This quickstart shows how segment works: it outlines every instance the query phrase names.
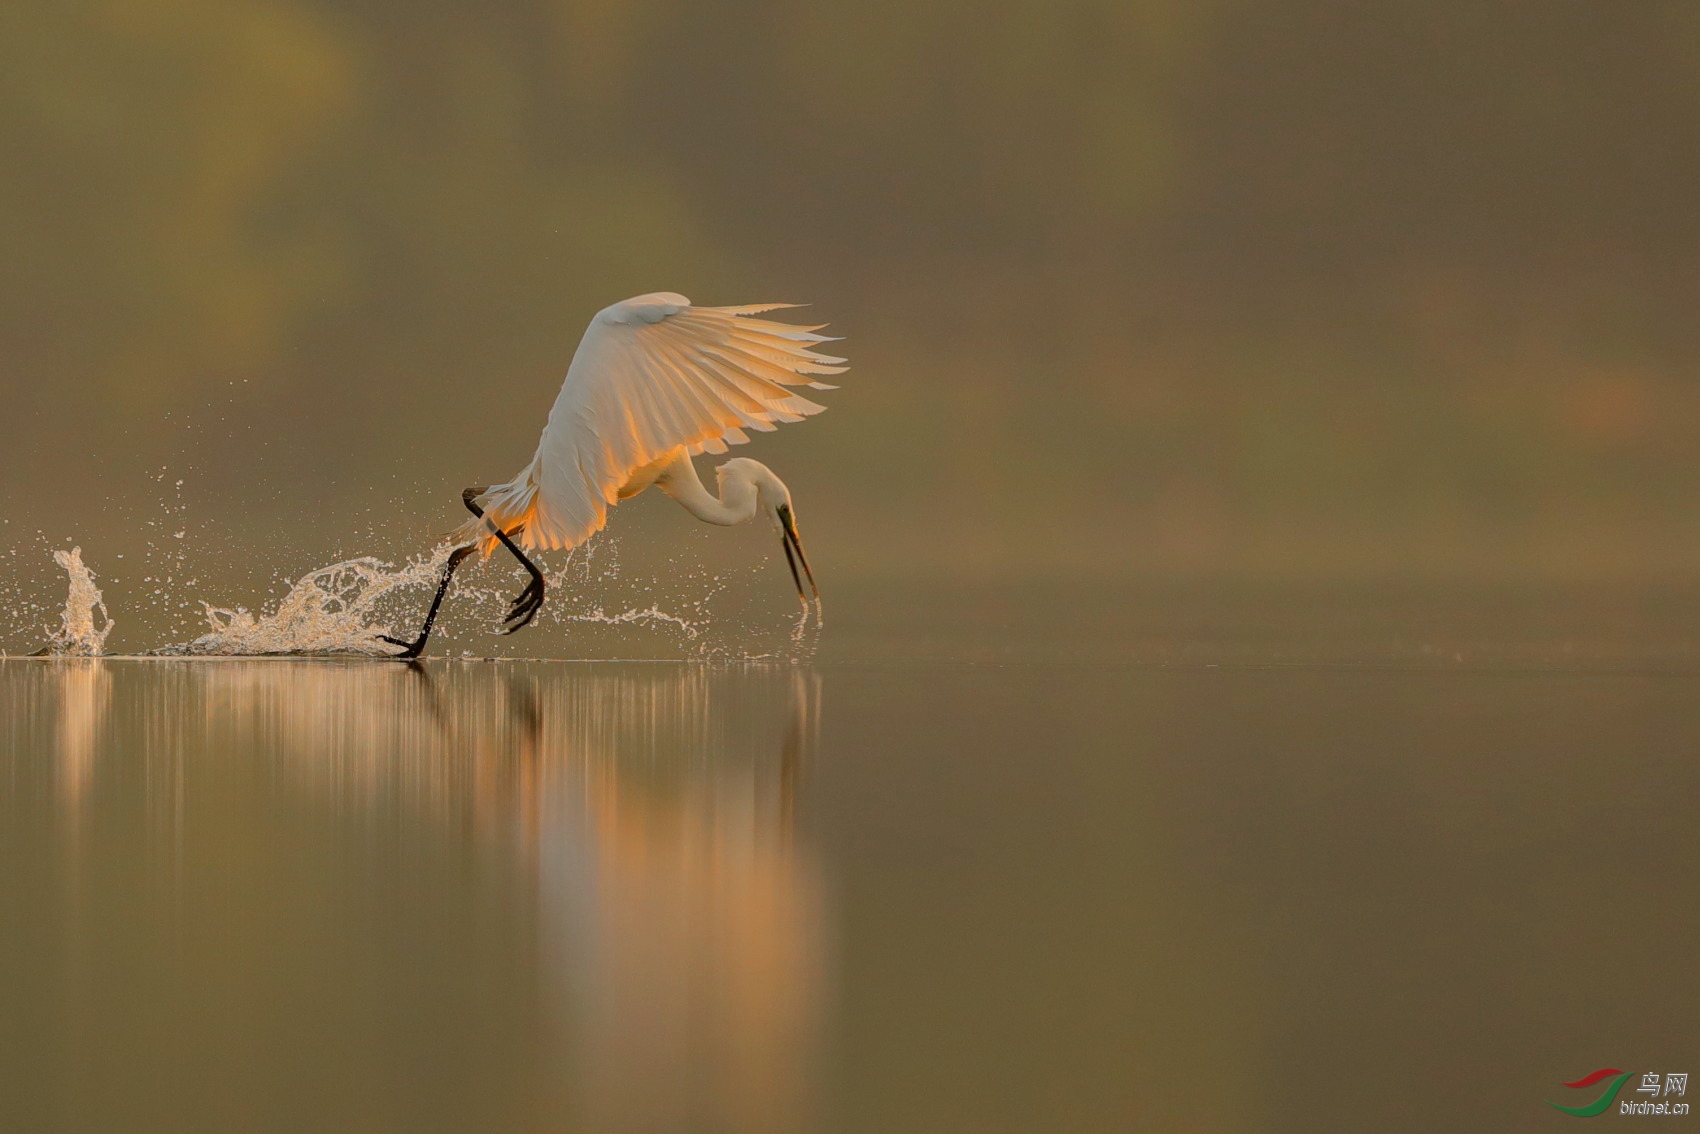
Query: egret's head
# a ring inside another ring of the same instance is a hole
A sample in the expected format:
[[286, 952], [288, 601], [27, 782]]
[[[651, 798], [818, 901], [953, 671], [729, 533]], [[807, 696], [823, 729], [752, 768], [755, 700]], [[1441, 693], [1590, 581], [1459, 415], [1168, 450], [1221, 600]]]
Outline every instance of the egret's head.
[[806, 610], [813, 604], [817, 620], [820, 614], [820, 595], [801, 543], [790, 493], [786, 485], [765, 464], [746, 458], [735, 458], [720, 465], [717, 471], [724, 498], [730, 485], [742, 483], [754, 488], [758, 512], [767, 516], [779, 534], [787, 561], [799, 598]]
[[724, 461], [716, 470], [723, 498], [731, 488], [734, 492], [754, 490], [759, 510], [774, 521], [777, 508], [790, 505], [791, 498], [788, 488], [769, 467], [758, 461], [741, 457]]

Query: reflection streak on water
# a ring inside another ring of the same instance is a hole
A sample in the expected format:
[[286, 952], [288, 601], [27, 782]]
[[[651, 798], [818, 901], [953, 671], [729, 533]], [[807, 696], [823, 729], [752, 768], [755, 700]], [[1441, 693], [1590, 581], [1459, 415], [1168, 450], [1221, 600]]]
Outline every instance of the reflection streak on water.
[[61, 682], [57, 724], [57, 770], [58, 790], [68, 818], [68, 828], [75, 829], [82, 799], [93, 771], [97, 747], [108, 705], [109, 679], [104, 665], [99, 659], [67, 659], [53, 666]]
[[[688, 1123], [692, 1095], [706, 1095], [729, 1129], [752, 1130], [799, 1125], [821, 979], [818, 896], [812, 877], [789, 843], [796, 768], [812, 723], [813, 679], [800, 674], [793, 679], [791, 719], [783, 739], [776, 783], [763, 784], [753, 776], [715, 777], [707, 767], [689, 768], [687, 791], [648, 790], [621, 774], [619, 755], [607, 746], [607, 737], [645, 735], [652, 750], [708, 751], [713, 742], [710, 716], [689, 708], [708, 702], [701, 674], [679, 685], [633, 689], [610, 699], [576, 739], [585, 758], [542, 791], [563, 820], [542, 824], [550, 832], [581, 833], [581, 853], [547, 853], [542, 861], [562, 870], [559, 884], [545, 885], [556, 948], [569, 948], [574, 932], [584, 932], [585, 965], [568, 968], [580, 987], [560, 991], [582, 1005], [580, 1080], [598, 1084], [585, 1117], [591, 1129], [672, 1129]], [[693, 736], [684, 744], [667, 745], [667, 733], [684, 721]], [[578, 879], [568, 877], [575, 861], [588, 866]]]
[[531, 897], [539, 958], [536, 995], [570, 1085], [564, 1105], [595, 1130], [708, 1127], [756, 1131], [805, 1126], [823, 1001], [821, 895], [812, 858], [794, 840], [796, 794], [816, 739], [818, 677], [809, 671], [689, 666], [416, 666], [327, 663], [53, 662], [48, 684], [57, 685], [59, 783], [74, 840], [95, 776], [124, 773], [106, 731], [109, 665], [149, 689], [133, 707], [150, 718], [144, 756], [157, 783], [177, 783], [175, 805], [156, 798], [154, 826], [180, 826], [184, 737], [158, 731], [183, 718], [202, 733], [205, 761], [243, 761], [270, 754], [279, 784], [341, 819], [367, 823], [400, 809], [424, 839], [462, 838], [494, 856]]

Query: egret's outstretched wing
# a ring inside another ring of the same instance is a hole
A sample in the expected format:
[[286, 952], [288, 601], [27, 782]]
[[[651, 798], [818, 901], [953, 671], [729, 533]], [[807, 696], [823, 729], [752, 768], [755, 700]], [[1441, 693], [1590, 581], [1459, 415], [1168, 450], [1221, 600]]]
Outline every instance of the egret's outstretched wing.
[[[518, 538], [528, 549], [573, 547], [603, 526], [608, 508], [637, 473], [670, 457], [677, 449], [715, 453], [748, 440], [745, 430], [772, 431], [776, 423], [797, 421], [826, 408], [787, 390], [797, 384], [831, 390], [814, 376], [842, 374], [845, 360], [814, 352], [812, 345], [834, 340], [816, 333], [819, 329], [752, 317], [790, 304], [711, 308], [695, 307], [681, 294], [661, 292], [637, 297], [605, 308], [593, 318], [579, 345], [532, 462], [511, 483], [491, 487], [480, 500], [489, 518], [506, 530], [522, 525]], [[462, 529], [467, 539], [479, 535], [480, 522]]]

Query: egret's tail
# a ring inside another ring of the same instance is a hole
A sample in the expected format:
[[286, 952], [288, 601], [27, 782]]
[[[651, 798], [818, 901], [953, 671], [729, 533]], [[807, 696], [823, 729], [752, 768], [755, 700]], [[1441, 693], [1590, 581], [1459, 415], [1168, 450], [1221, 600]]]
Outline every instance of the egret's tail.
[[451, 537], [457, 544], [473, 544], [485, 558], [498, 546], [496, 529], [505, 532], [528, 551], [538, 546], [533, 537], [537, 507], [537, 487], [530, 479], [529, 469], [514, 481], [490, 487], [470, 500], [483, 510], [483, 516], [474, 516], [454, 530]]

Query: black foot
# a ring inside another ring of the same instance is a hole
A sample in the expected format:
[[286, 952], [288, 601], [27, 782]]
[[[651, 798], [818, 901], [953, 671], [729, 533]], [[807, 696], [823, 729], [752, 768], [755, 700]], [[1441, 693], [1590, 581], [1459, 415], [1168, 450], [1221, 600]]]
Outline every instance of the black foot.
[[501, 634], [512, 634], [530, 623], [544, 602], [545, 592], [544, 583], [541, 578], [534, 578], [513, 602], [509, 612], [504, 619]]
[[380, 640], [403, 648], [402, 652], [393, 656], [399, 659], [415, 659], [420, 656], [426, 641], [424, 635], [412, 642], [401, 640], [385, 635], [379, 635]]

